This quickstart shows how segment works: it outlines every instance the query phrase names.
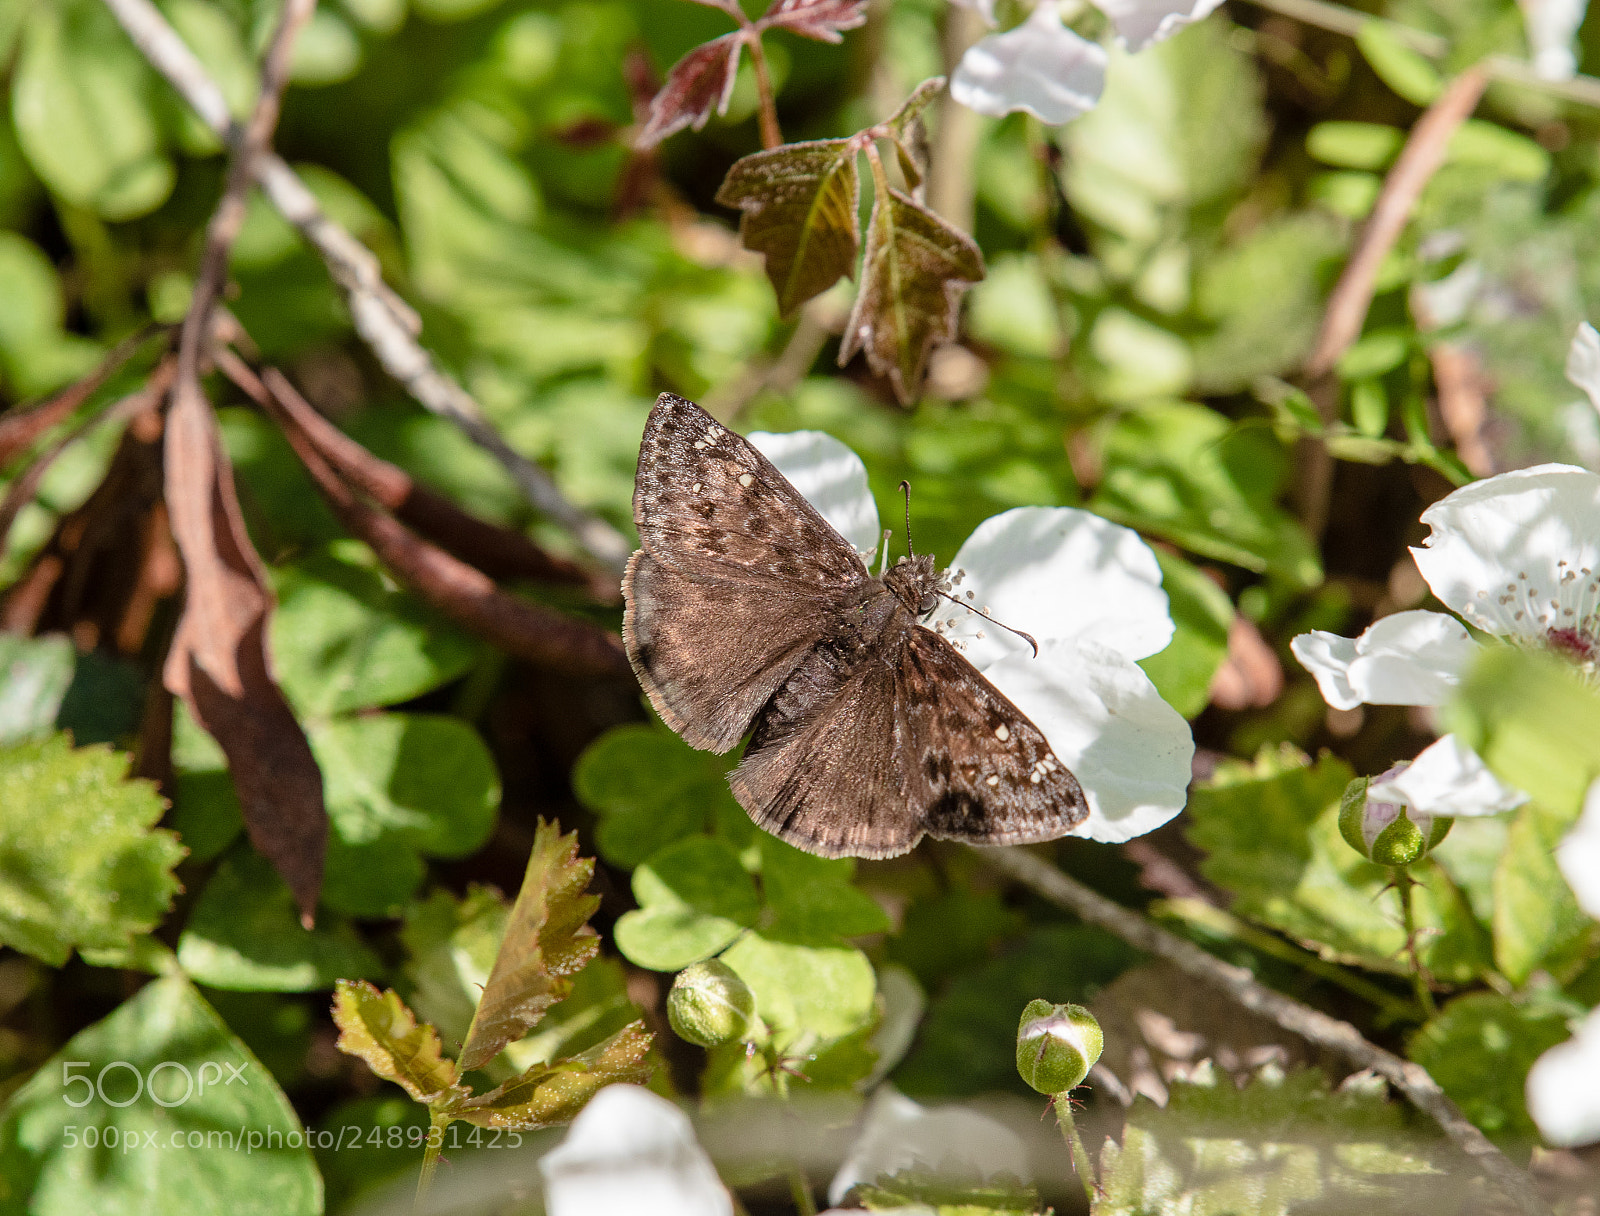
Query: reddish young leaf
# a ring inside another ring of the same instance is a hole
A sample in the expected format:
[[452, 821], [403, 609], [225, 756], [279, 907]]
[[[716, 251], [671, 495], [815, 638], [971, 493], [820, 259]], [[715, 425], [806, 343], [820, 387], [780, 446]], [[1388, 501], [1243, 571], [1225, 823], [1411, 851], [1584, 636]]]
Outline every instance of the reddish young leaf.
[[842, 41], [842, 31], [861, 27], [867, 20], [867, 0], [776, 0], [758, 23], [758, 28], [781, 28], [805, 37], [836, 44]]
[[766, 255], [766, 272], [776, 292], [781, 314], [789, 316], [802, 304], [853, 271], [858, 245], [859, 178], [856, 166], [859, 144], [847, 139], [792, 144], [746, 156], [731, 168], [716, 196], [717, 203], [742, 209], [741, 238], [745, 247]]
[[215, 738], [225, 753], [252, 843], [285, 878], [307, 922], [312, 918], [321, 887], [328, 826], [321, 777], [307, 740], [272, 675], [266, 640], [273, 600], [263, 568], [246, 532], [236, 495], [231, 467], [210, 405], [194, 378], [180, 378], [169, 409], [165, 448], [165, 493], [172, 531], [185, 567], [185, 604], [163, 671], [165, 687], [184, 699], [197, 721]]
[[847, 324], [839, 355], [841, 367], [860, 349], [875, 373], [887, 377], [902, 404], [910, 404], [918, 395], [931, 349], [955, 337], [960, 297], [967, 287], [985, 277], [980, 250], [970, 238], [922, 205], [888, 186], [881, 164], [872, 155], [875, 195], [857, 299]]
[[694, 48], [673, 66], [665, 83], [651, 103], [649, 119], [635, 140], [637, 149], [647, 149], [687, 126], [702, 129], [714, 107], [718, 113], [725, 113], [731, 96], [744, 37], [743, 31], [736, 31]]

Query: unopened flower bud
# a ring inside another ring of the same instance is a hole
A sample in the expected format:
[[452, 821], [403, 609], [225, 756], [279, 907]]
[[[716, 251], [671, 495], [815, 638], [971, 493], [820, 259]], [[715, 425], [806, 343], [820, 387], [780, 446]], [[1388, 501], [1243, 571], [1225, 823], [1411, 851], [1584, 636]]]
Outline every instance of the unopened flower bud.
[[1388, 800], [1380, 783], [1402, 771], [1405, 766], [1399, 765], [1376, 778], [1359, 778], [1349, 784], [1341, 800], [1339, 829], [1347, 843], [1368, 859], [1387, 867], [1403, 867], [1419, 861], [1444, 839], [1453, 825], [1453, 819], [1419, 812], [1398, 801]]
[[1049, 1095], [1061, 1094], [1081, 1084], [1100, 1056], [1103, 1046], [1103, 1035], [1097, 1020], [1086, 1008], [1075, 1004], [1052, 1004], [1043, 1000], [1033, 1000], [1024, 1010], [1019, 1027], [1017, 1045], [1017, 1068], [1022, 1077], [1034, 1090]]
[[748, 1038], [754, 1022], [755, 1001], [751, 990], [733, 969], [718, 958], [691, 965], [676, 976], [666, 1002], [670, 1025], [677, 1035], [688, 1042], [707, 1048]]

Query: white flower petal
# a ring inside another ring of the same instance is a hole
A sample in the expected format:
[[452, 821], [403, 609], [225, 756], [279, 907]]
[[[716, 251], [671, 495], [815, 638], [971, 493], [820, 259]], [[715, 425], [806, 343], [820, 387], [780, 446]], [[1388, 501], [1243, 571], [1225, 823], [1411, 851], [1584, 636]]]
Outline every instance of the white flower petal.
[[1570, 345], [1565, 368], [1566, 378], [1586, 394], [1596, 410], [1600, 412], [1600, 335], [1590, 323], [1584, 322], [1578, 328]]
[[1222, 0], [1095, 0], [1096, 5], [1110, 18], [1118, 34], [1130, 52], [1136, 52], [1175, 33], [1185, 25], [1203, 19], [1218, 7]]
[[653, 1216], [732, 1216], [733, 1206], [707, 1155], [697, 1143], [688, 1117], [670, 1102], [637, 1085], [615, 1084], [602, 1089], [579, 1114], [561, 1143], [538, 1162], [545, 1183], [547, 1216], [635, 1216], [646, 1211]]
[[[1085, 511], [1068, 508], [1022, 507], [1002, 513], [982, 522], [951, 560], [951, 569], [965, 572], [954, 592], [986, 612], [1005, 625], [1031, 634], [1042, 644], [1051, 638], [1097, 642], [1135, 660], [1157, 653], [1170, 642], [1174, 630], [1159, 564], [1149, 546], [1132, 530]], [[982, 671], [1007, 654], [1031, 651], [1026, 641], [945, 600], [935, 614], [935, 621], [946, 620], [969, 660]]]
[[1525, 1093], [1529, 1113], [1547, 1142], [1556, 1147], [1573, 1147], [1600, 1141], [1600, 1011], [1594, 1011], [1579, 1026], [1574, 1037], [1549, 1049], [1534, 1064], [1527, 1077]]
[[1584, 19], [1588, 0], [1518, 0], [1523, 13], [1530, 54], [1536, 76], [1546, 80], [1570, 80], [1577, 72], [1577, 58], [1573, 48], [1573, 40]]
[[816, 510], [857, 550], [864, 553], [876, 551], [881, 541], [879, 517], [862, 461], [849, 447], [825, 432], [801, 431], [786, 433], [754, 432], [747, 436], [748, 441], [766, 456]]
[[1451, 734], [1447, 734], [1422, 751], [1412, 763], [1393, 777], [1373, 781], [1368, 788], [1368, 798], [1403, 803], [1419, 812], [1435, 816], [1464, 817], [1491, 815], [1513, 810], [1528, 800], [1526, 794], [1504, 784], [1489, 770], [1480, 757]]
[[1551, 464], [1494, 476], [1465, 486], [1427, 509], [1420, 518], [1433, 529], [1424, 545], [1411, 550], [1417, 566], [1436, 596], [1470, 623], [1492, 634], [1543, 641], [1551, 630], [1576, 630], [1587, 635], [1595, 626], [1600, 603], [1600, 476], [1575, 466]]
[[956, 1106], [928, 1109], [886, 1085], [880, 1087], [869, 1102], [853, 1149], [829, 1185], [829, 1203], [839, 1205], [853, 1186], [913, 1167], [949, 1178], [981, 1179], [1004, 1173], [1025, 1180], [1031, 1177], [1026, 1146], [1016, 1134], [991, 1117]]
[[1350, 709], [1360, 704], [1440, 705], [1446, 700], [1479, 649], [1459, 622], [1445, 614], [1413, 609], [1382, 618], [1353, 640], [1319, 630], [1292, 639], [1291, 652], [1314, 675], [1326, 701], [1337, 709]]
[[1074, 833], [1098, 841], [1119, 842], [1150, 832], [1176, 815], [1185, 805], [1194, 747], [1189, 724], [1162, 698], [1143, 671], [1129, 658], [1102, 645], [1056, 641], [1043, 643], [1037, 659], [1026, 648], [987, 668], [984, 674], [1042, 730], [1055, 753], [1081, 782], [1091, 815]]
[[965, 53], [953, 76], [950, 87], [954, 100], [981, 114], [999, 116], [1021, 109], [1051, 125], [1064, 123], [1095, 107], [1104, 88], [1107, 54], [1103, 48], [1076, 35], [1062, 25], [1053, 0], [1041, 0], [1026, 22], [1007, 32], [987, 35]]
[[1556, 848], [1556, 860], [1583, 910], [1596, 919], [1600, 919], [1600, 779], [1589, 788], [1580, 819]]

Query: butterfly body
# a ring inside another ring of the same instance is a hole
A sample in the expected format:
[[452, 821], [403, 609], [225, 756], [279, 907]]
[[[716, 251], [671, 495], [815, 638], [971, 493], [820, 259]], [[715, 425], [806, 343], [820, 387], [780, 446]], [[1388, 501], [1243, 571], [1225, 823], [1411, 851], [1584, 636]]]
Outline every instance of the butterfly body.
[[859, 555], [756, 449], [686, 400], [664, 393], [650, 415], [641, 449], [633, 509], [642, 544], [625, 575], [624, 641], [641, 684], [665, 722], [695, 748], [726, 752], [749, 734], [743, 762], [729, 777], [733, 793], [758, 824], [798, 847], [827, 856], [891, 856], [908, 850], [925, 834], [980, 843], [1013, 843], [1059, 837], [1088, 816], [1082, 790], [1035, 725], [924, 620], [937, 604], [941, 579], [929, 555], [903, 559], [881, 577], [872, 577]]

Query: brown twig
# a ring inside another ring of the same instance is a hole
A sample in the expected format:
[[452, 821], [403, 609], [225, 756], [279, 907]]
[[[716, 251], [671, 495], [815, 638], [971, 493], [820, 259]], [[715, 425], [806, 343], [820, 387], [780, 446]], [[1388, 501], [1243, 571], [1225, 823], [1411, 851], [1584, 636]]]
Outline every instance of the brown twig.
[[[597, 562], [620, 576], [632, 548], [625, 537], [608, 523], [568, 501], [545, 470], [512, 449], [486, 419], [476, 399], [435, 364], [432, 354], [416, 341], [422, 325], [415, 311], [384, 283], [377, 256], [326, 215], [300, 177], [278, 155], [265, 150], [252, 161], [252, 171], [265, 196], [323, 258], [331, 276], [344, 292], [356, 331], [385, 368], [423, 407], [451, 421], [500, 463], [533, 507], [568, 531]], [[217, 136], [234, 143], [234, 125], [223, 93], [151, 0], [104, 0], [140, 52]]]
[[1086, 887], [1040, 857], [1022, 848], [984, 850], [982, 857], [995, 868], [1047, 900], [1108, 931], [1138, 949], [1161, 958], [1288, 1031], [1353, 1063], [1385, 1077], [1440, 1128], [1499, 1188], [1522, 1216], [1553, 1216], [1526, 1173], [1515, 1166], [1455, 1105], [1426, 1070], [1371, 1043], [1353, 1026], [1294, 1000], [1257, 982], [1248, 969], [1231, 965]]
[[166, 326], [150, 325], [125, 338], [110, 350], [97, 367], [86, 376], [38, 405], [24, 410], [12, 410], [0, 416], [0, 467], [4, 466], [48, 431], [69, 417], [131, 359], [152, 336], [165, 330]]
[[[1314, 381], [1328, 375], [1362, 330], [1381, 266], [1400, 235], [1422, 191], [1444, 161], [1451, 136], [1476, 108], [1490, 77], [1487, 68], [1480, 64], [1463, 71], [1416, 122], [1400, 155], [1386, 177], [1380, 195], [1328, 303], [1313, 351], [1306, 364], [1306, 376]], [[1337, 421], [1324, 402], [1318, 402], [1327, 423]]]
[[630, 669], [618, 637], [601, 628], [504, 593], [485, 574], [415, 535], [392, 517], [362, 501], [308, 434], [316, 412], [280, 373], [268, 367], [258, 375], [233, 353], [218, 351], [218, 367], [276, 421], [344, 527], [367, 544], [399, 581], [469, 630], [514, 656], [548, 669], [583, 675], [626, 676]]

